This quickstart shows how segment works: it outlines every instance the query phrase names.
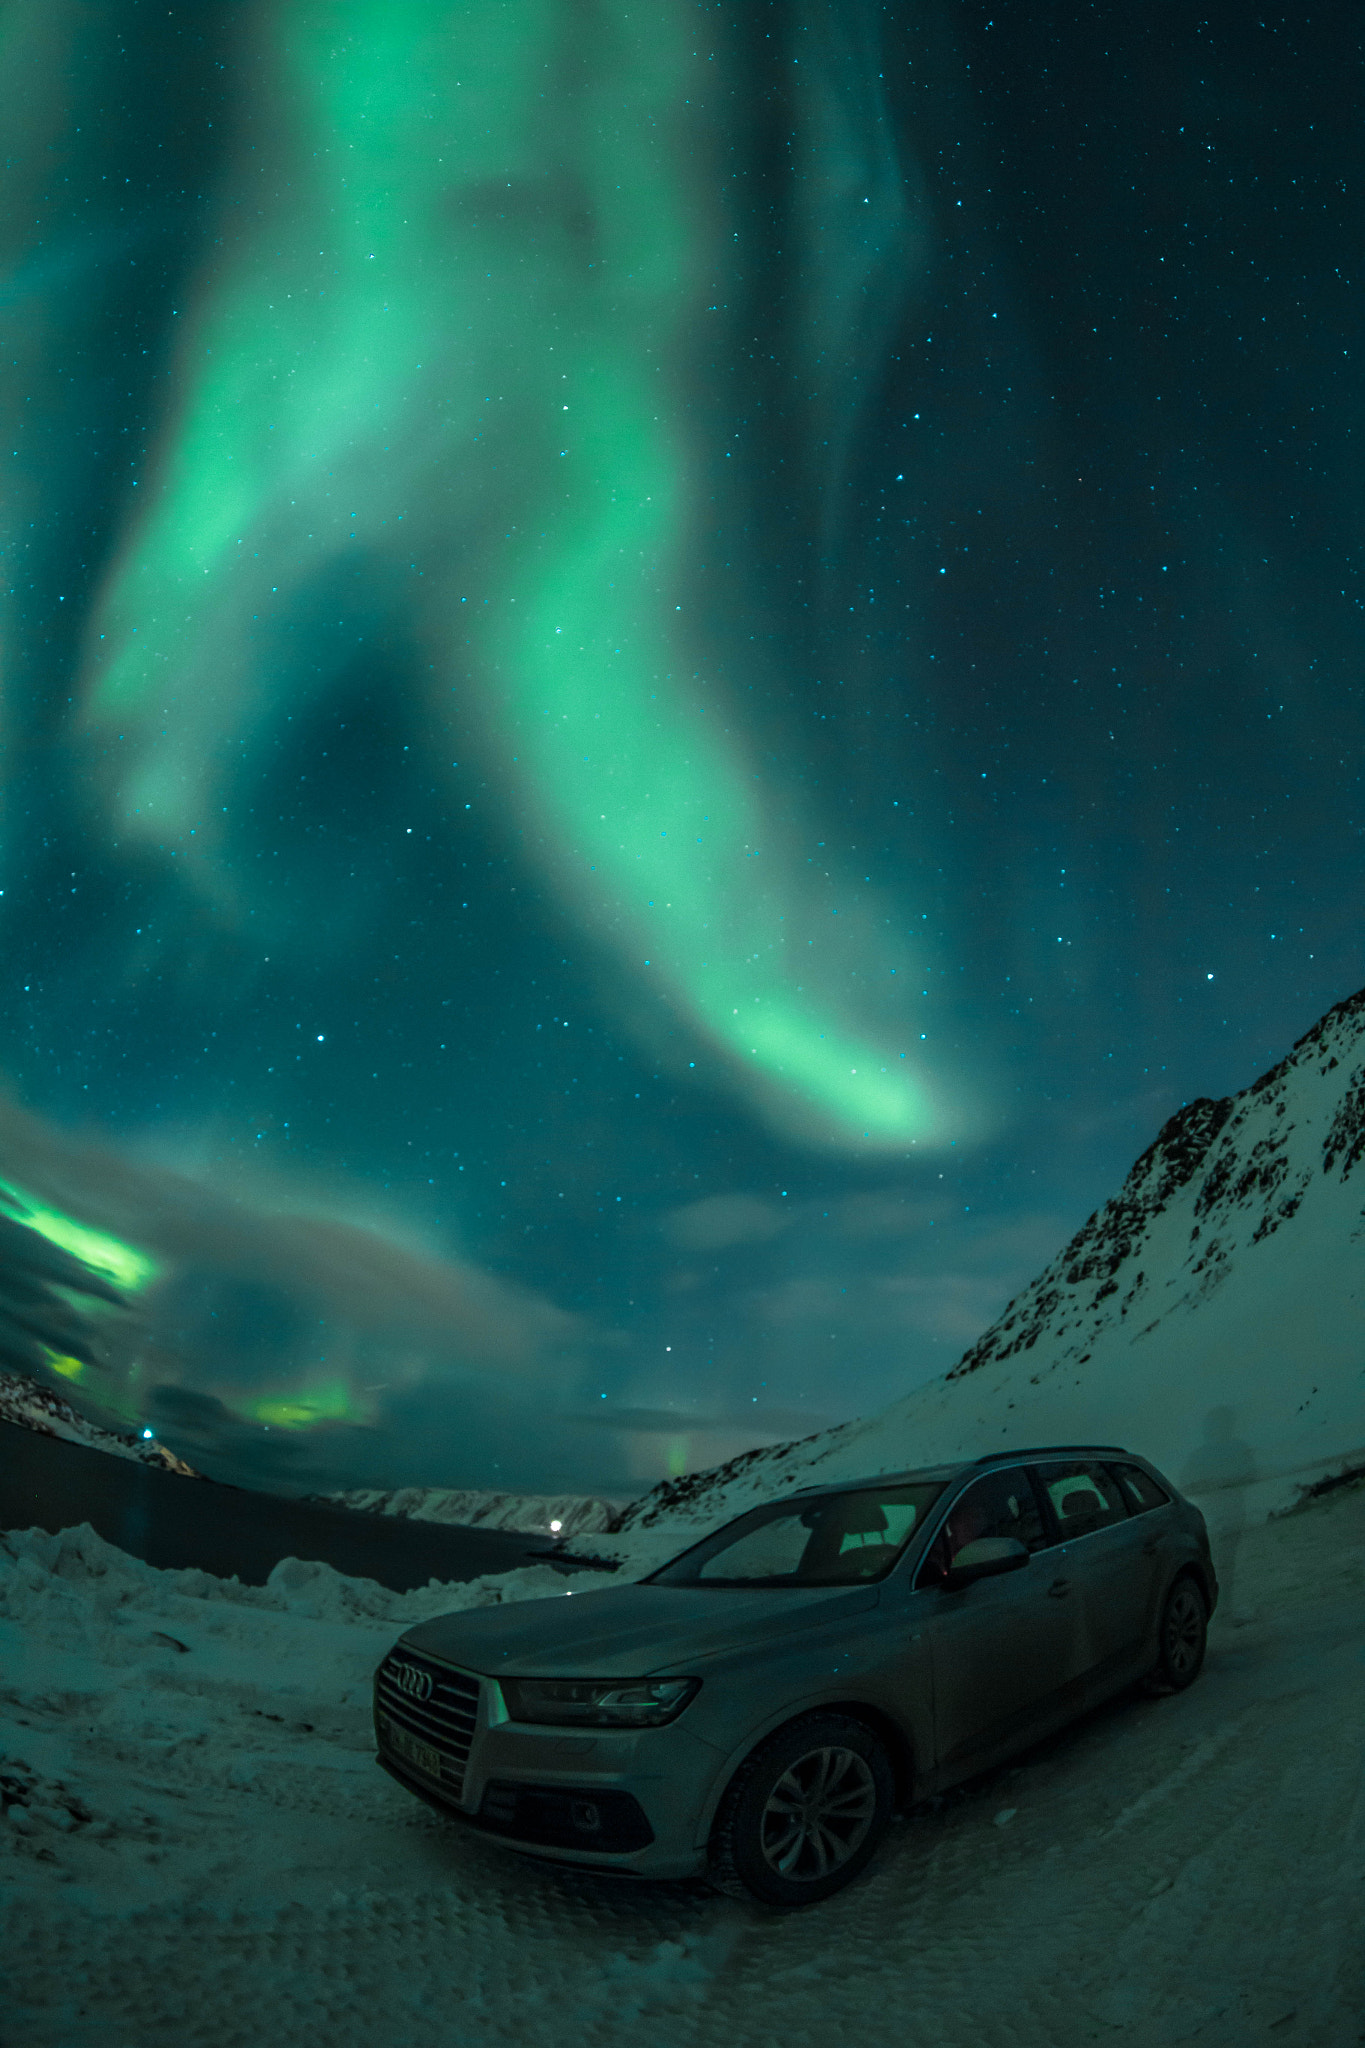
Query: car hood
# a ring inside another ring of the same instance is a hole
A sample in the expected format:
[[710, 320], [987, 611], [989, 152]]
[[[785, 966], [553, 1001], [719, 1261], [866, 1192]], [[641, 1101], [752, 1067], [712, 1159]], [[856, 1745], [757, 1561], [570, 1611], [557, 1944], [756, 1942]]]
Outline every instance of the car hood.
[[457, 1612], [419, 1624], [402, 1637], [403, 1645], [488, 1675], [623, 1677], [684, 1668], [702, 1658], [820, 1626], [877, 1607], [880, 1586], [800, 1589], [705, 1589], [693, 1586], [638, 1584]]

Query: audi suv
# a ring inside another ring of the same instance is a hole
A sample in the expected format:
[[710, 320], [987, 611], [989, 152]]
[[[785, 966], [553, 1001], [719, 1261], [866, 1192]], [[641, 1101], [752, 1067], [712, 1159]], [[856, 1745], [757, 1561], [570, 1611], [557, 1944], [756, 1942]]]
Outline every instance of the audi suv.
[[749, 1510], [636, 1583], [449, 1614], [409, 1629], [375, 1673], [374, 1714], [379, 1764], [411, 1792], [515, 1850], [545, 1859], [665, 1880], [704, 1874], [719, 1888], [783, 1909], [825, 1898], [865, 1867], [894, 1813], [1002, 1761], [1137, 1681], [1177, 1691], [1197, 1677], [1218, 1592], [1203, 1515], [1146, 1459], [1115, 1447], [1061, 1445], [803, 1489]]

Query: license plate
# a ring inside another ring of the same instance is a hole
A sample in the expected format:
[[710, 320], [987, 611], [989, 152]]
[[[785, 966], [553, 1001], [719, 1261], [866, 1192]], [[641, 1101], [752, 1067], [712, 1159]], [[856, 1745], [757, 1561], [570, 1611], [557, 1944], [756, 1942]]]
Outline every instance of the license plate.
[[438, 1750], [414, 1737], [389, 1718], [386, 1729], [388, 1741], [397, 1755], [434, 1780], [439, 1781], [441, 1776], [441, 1756]]

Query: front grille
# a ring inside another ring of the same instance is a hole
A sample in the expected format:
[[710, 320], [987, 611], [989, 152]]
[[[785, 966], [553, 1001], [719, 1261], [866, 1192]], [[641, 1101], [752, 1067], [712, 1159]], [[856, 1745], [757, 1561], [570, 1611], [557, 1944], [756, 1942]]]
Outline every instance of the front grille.
[[440, 1666], [416, 1654], [399, 1650], [391, 1653], [376, 1671], [374, 1697], [376, 1728], [381, 1743], [405, 1763], [431, 1777], [458, 1796], [462, 1788], [465, 1767], [475, 1729], [479, 1695], [478, 1681]]

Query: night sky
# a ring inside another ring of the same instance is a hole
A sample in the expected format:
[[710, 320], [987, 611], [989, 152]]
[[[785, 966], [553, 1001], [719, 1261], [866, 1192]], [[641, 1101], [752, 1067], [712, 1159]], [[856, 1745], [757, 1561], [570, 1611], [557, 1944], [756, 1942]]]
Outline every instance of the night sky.
[[1362, 979], [1361, 218], [1359, 10], [1007, 5], [566, 5], [564, 0], [274, 0], [268, 5], [11, 0], [0, 20], [4, 136], [3, 976], [0, 1161], [13, 1209], [114, 1270], [131, 1300], [100, 1368], [57, 1362], [73, 1399], [163, 1436], [207, 1470], [284, 1486], [422, 1483], [639, 1492], [658, 1477], [878, 1408], [949, 1366], [1101, 1200], [1182, 1101], [1243, 1087]]

